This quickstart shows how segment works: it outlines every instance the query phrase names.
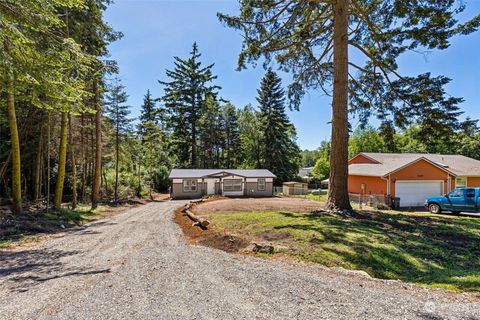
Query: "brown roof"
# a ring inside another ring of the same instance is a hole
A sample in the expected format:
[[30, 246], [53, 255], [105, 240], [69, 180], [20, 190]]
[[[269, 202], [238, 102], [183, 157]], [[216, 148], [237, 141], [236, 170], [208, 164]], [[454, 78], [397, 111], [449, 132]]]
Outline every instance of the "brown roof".
[[480, 161], [467, 157], [459, 155], [422, 154], [408, 153], [361, 153], [361, 154], [378, 162], [374, 164], [364, 164], [362, 163], [349, 165], [349, 174], [353, 175], [384, 176], [400, 168], [423, 158], [427, 161], [431, 162], [435, 165], [458, 176], [480, 176]]

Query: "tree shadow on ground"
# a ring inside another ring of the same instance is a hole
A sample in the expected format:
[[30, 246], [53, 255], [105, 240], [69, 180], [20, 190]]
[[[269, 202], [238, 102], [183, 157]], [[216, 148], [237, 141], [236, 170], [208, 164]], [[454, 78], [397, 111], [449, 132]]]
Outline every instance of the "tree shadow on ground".
[[304, 215], [281, 212], [284, 217], [292, 218], [292, 222], [274, 226], [274, 230], [289, 231], [302, 234], [303, 248], [298, 254], [301, 258], [315, 262], [334, 261], [347, 268], [364, 270], [374, 277], [386, 279], [398, 279], [406, 281], [440, 286], [457, 289], [480, 291], [480, 220], [473, 218], [454, 218], [445, 216], [423, 216], [408, 214], [392, 214], [379, 212], [359, 211], [352, 218], [321, 213]]
[[48, 249], [35, 249], [33, 250], [27, 250], [19, 252], [4, 252], [0, 253], [0, 286], [5, 285], [9, 290], [22, 292], [27, 291], [32, 287], [51, 280], [66, 277], [92, 275], [96, 274], [109, 273], [110, 269], [106, 268], [100, 269], [86, 266], [70, 265], [62, 260], [79, 254], [82, 252], [77, 250], [67, 251]]

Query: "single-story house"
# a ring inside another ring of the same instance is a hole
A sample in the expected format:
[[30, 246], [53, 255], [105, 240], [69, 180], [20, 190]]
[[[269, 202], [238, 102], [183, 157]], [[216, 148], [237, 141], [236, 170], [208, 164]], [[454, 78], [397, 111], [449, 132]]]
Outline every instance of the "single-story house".
[[240, 196], [257, 197], [273, 196], [273, 180], [276, 176], [268, 170], [264, 169], [173, 169], [170, 173], [169, 178], [171, 181], [171, 199], [183, 199], [200, 198], [207, 195]]
[[400, 198], [400, 207], [406, 207], [423, 206], [425, 199], [429, 197], [444, 194], [457, 187], [480, 187], [480, 161], [459, 155], [381, 153], [360, 153], [349, 160], [348, 193], [371, 195], [386, 195]]
[[309, 174], [313, 169], [313, 167], [303, 167], [305, 168], [300, 168], [298, 173], [296, 174], [302, 179], [307, 181], [311, 179], [311, 176], [310, 178]]
[[288, 182], [284, 182], [282, 186], [282, 193], [285, 195], [304, 195], [308, 193], [308, 183], [302, 182], [290, 181]]

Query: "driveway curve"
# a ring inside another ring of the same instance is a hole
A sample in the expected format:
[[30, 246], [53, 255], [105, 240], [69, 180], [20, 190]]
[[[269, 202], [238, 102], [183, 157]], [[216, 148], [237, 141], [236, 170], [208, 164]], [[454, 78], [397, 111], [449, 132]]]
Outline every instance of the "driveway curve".
[[187, 245], [179, 228], [172, 219], [174, 209], [185, 202], [179, 201], [152, 203], [126, 211], [108, 219], [91, 223], [80, 229], [67, 232], [64, 236], [52, 239], [36, 247], [13, 253], [0, 253], [0, 319], [260, 319], [480, 319], [480, 299], [472, 294], [453, 294], [440, 290], [429, 289], [399, 282], [375, 280], [364, 276], [312, 265], [291, 265], [259, 258], [234, 255], [206, 247]]

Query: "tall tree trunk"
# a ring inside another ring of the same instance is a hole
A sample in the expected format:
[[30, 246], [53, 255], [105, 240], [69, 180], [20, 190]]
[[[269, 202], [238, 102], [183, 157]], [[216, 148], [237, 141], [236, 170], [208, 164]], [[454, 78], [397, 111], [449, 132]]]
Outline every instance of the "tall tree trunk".
[[88, 143], [88, 137], [85, 137], [85, 116], [83, 113], [81, 116], [81, 141], [82, 159], [83, 165], [82, 163], [81, 192], [81, 197], [80, 195], [82, 202], [85, 198], [86, 178], [87, 172], [87, 166], [88, 160], [87, 149], [85, 146], [85, 139]]
[[348, 194], [348, 14], [349, 0], [336, 0], [333, 5], [334, 19], [334, 32], [333, 36], [334, 46], [334, 76], [333, 93], [332, 116], [332, 137], [331, 146], [329, 188], [327, 204], [327, 208], [331, 210], [351, 210]]
[[47, 118], [47, 181], [46, 188], [47, 200], [46, 207], [47, 211], [49, 210], [50, 202], [50, 191], [51, 171], [51, 166], [50, 162], [51, 162], [50, 156], [50, 152], [51, 132], [51, 118], [50, 111], [48, 111]]
[[114, 199], [116, 203], [118, 200], [118, 186], [119, 166], [119, 131], [118, 112], [118, 105], [117, 107], [117, 111], [116, 138], [115, 145], [116, 143], [116, 154], [115, 173], [115, 178], [114, 195]]
[[21, 168], [20, 147], [17, 123], [16, 117], [14, 91], [14, 76], [13, 71], [7, 68], [7, 105], [8, 121], [10, 129], [11, 141], [11, 150], [12, 158], [11, 156], [12, 170], [12, 212], [17, 215], [21, 214], [22, 209], [21, 208], [22, 197], [21, 190]]
[[98, 86], [97, 79], [95, 79], [93, 84], [94, 98], [94, 103], [96, 112], [95, 117], [95, 165], [93, 181], [92, 190], [92, 209], [96, 209], [98, 205], [99, 200], [100, 186], [101, 182], [102, 150], [101, 120], [101, 111], [99, 91]]
[[67, 144], [67, 133], [68, 115], [66, 112], [62, 112], [61, 121], [60, 141], [59, 152], [58, 172], [55, 190], [54, 203], [54, 207], [58, 209], [61, 207], [63, 192], [64, 183], [66, 171]]
[[73, 126], [73, 119], [71, 114], [69, 114], [69, 135], [70, 143], [69, 141], [70, 155], [71, 164], [72, 186], [72, 196], [71, 209], [73, 210], [76, 208], [77, 204], [77, 181], [76, 162], [74, 145], [73, 132], [72, 128]]
[[[43, 154], [43, 142], [44, 128], [43, 124], [40, 124], [40, 133], [38, 143], [36, 159], [35, 168], [35, 174], [34, 195], [34, 200], [38, 200], [40, 198], [41, 190], [41, 178]], [[43, 115], [42, 118], [43, 120]]]

